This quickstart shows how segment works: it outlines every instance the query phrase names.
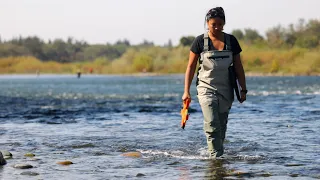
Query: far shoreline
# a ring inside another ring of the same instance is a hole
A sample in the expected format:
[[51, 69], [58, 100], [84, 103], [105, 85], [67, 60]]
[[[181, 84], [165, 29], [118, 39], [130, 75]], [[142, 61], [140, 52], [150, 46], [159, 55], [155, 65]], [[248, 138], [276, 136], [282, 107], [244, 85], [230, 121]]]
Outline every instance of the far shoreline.
[[[122, 73], [116, 74], [118, 73], [106, 74], [96, 74], [84, 73], [80, 75], [83, 76], [136, 76], [140, 77], [163, 76], [169, 76], [174, 75], [172, 76], [179, 75], [184, 76], [184, 73]], [[245, 73], [246, 77], [293, 77], [312, 76], [320, 76], [320, 74], [299, 74], [279, 73], [263, 73], [251, 72], [247, 72]], [[53, 76], [57, 75], [66, 76], [76, 76], [76, 74], [74, 73], [42, 73], [38, 74], [34, 73], [11, 73], [9, 74], [0, 74], [0, 76], [4, 77], [5, 76], [36, 76], [34, 77], [41, 76]]]

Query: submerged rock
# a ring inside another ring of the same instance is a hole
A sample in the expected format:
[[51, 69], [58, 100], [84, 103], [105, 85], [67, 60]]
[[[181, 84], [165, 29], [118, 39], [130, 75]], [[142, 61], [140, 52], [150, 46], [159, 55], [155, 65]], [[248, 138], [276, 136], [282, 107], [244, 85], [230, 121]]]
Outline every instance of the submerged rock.
[[5, 165], [6, 163], [6, 161], [3, 157], [2, 153], [0, 151], [0, 165]]
[[32, 153], [27, 153], [23, 156], [30, 157], [34, 157], [36, 155]]
[[180, 163], [179, 161], [175, 161], [173, 162], [166, 164], [168, 165], [176, 165]]
[[139, 158], [143, 156], [142, 155], [140, 152], [126, 152], [128, 153], [123, 153], [122, 156], [129, 157]]
[[12, 157], [12, 155], [9, 151], [3, 150], [1, 150], [1, 152], [4, 157], [9, 156], [7, 157]]
[[292, 163], [288, 164], [285, 164], [286, 167], [290, 167], [299, 166], [304, 166], [304, 164]]
[[231, 176], [242, 177], [240, 178], [245, 177], [249, 177], [247, 178], [252, 177], [254, 177], [252, 173], [248, 172], [234, 171], [226, 173], [226, 176]]
[[268, 177], [272, 176], [272, 174], [268, 172], [260, 174], [260, 176], [264, 177]]
[[64, 154], [66, 152], [60, 151], [55, 151], [57, 152], [53, 152], [53, 154]]
[[4, 159], [11, 159], [12, 157], [12, 155], [9, 151], [3, 150], [0, 151], [2, 154]]
[[128, 150], [124, 147], [121, 147], [118, 151], [122, 152], [126, 152]]
[[74, 145], [71, 147], [75, 149], [82, 148], [91, 148], [95, 147], [95, 145], [91, 143], [88, 143], [84, 144], [80, 144]]
[[68, 165], [75, 164], [73, 162], [69, 161], [59, 161], [61, 162], [57, 162], [57, 164], [64, 165]]
[[4, 158], [5, 160], [12, 159], [12, 156], [4, 156]]
[[298, 177], [300, 175], [298, 174], [291, 174], [288, 176], [294, 177]]
[[135, 176], [138, 177], [142, 177], [147, 175], [140, 173], [139, 173]]
[[31, 157], [31, 158], [27, 160], [32, 161], [38, 161], [42, 159], [37, 158]]
[[36, 176], [40, 174], [36, 172], [26, 171], [19, 174], [23, 175]]
[[26, 169], [33, 168], [33, 166], [29, 164], [17, 164], [12, 167], [16, 168], [21, 169]]

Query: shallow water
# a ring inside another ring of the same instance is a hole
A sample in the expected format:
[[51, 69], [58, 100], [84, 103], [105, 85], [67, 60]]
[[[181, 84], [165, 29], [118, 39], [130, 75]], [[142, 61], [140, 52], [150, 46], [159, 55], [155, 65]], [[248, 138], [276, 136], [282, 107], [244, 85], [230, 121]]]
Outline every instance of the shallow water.
[[[146, 77], [138, 76], [108, 76], [84, 75], [79, 79], [70, 75], [42, 75], [38, 77], [30, 75], [0, 76], [0, 150], [8, 150], [13, 154], [13, 158], [7, 160], [7, 165], [0, 167], [0, 179], [166, 179], [222, 179], [222, 177], [233, 179], [309, 179], [320, 178], [320, 77], [248, 77], [247, 82], [249, 91], [247, 100], [244, 104], [234, 103], [229, 118], [226, 144], [226, 157], [221, 160], [207, 160], [205, 136], [202, 129], [202, 115], [195, 93], [195, 84], [192, 85], [192, 101], [190, 118], [184, 131], [180, 127], [180, 119], [181, 97], [183, 89], [183, 75]], [[142, 158], [133, 158], [121, 156], [123, 152], [137, 151], [142, 153]], [[13, 164], [24, 163], [32, 164], [35, 168], [23, 170], [12, 168]], [[75, 164], [68, 166], [62, 166], [55, 163], [68, 159]], [[27, 151], [35, 154], [36, 161], [23, 156]], [[36, 177], [20, 174], [28, 171], [39, 173]]]

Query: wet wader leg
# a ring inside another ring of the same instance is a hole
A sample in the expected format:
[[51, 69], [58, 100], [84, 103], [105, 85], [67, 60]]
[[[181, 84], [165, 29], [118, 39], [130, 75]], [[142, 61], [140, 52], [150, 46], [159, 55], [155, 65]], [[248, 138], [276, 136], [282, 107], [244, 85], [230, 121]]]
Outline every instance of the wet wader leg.
[[223, 153], [222, 141], [221, 132], [221, 127], [219, 117], [219, 112], [218, 101], [216, 100], [212, 100], [212, 97], [207, 97], [203, 96], [205, 97], [199, 97], [199, 101], [201, 106], [204, 118], [204, 131], [206, 135], [207, 138], [208, 150], [210, 154], [210, 158], [220, 157]]
[[219, 113], [219, 117], [221, 129], [221, 133], [222, 149], [222, 154], [224, 150], [223, 145], [224, 139], [225, 141], [227, 127], [228, 117], [229, 112], [224, 112], [226, 113]]

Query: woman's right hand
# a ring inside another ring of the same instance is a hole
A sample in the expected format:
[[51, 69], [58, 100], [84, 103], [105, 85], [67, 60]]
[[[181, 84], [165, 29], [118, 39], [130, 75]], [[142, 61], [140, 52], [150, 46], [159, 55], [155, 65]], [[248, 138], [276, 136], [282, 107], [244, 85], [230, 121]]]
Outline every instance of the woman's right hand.
[[182, 100], [185, 101], [186, 99], [190, 99], [191, 101], [191, 97], [189, 92], [184, 92], [183, 97], [182, 95]]

